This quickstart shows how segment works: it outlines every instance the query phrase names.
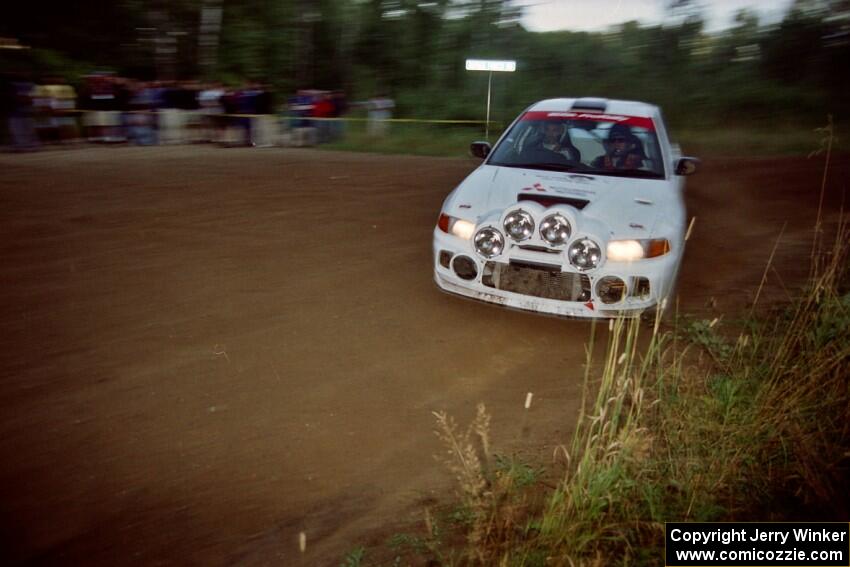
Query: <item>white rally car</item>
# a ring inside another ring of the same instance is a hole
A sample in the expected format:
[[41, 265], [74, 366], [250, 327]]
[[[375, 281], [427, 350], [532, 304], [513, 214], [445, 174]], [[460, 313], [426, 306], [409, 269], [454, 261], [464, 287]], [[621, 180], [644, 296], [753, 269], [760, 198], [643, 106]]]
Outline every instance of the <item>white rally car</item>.
[[529, 107], [509, 127], [492, 150], [487, 142], [472, 143], [472, 153], [486, 160], [446, 197], [433, 237], [434, 274], [437, 285], [445, 291], [515, 308], [572, 317], [636, 316], [650, 308], [662, 306], [672, 290], [683, 254], [686, 223], [682, 176], [695, 172], [699, 160], [681, 156], [678, 147], [670, 143], [659, 109], [647, 103], [590, 98], [576, 99], [561, 98], [542, 101]]

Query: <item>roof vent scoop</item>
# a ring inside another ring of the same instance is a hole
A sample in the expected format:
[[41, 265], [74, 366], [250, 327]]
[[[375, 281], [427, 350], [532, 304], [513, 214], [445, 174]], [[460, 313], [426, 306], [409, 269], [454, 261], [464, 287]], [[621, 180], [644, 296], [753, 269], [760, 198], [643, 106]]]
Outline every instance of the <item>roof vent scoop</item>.
[[573, 110], [587, 110], [604, 112], [607, 107], [607, 99], [601, 98], [582, 98], [575, 100], [571, 108]]

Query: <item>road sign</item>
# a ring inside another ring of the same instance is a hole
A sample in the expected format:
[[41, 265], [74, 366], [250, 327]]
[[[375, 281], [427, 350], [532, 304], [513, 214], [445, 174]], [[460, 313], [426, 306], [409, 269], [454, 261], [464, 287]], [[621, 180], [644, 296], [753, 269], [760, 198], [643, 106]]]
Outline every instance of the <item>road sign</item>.
[[491, 99], [492, 72], [514, 72], [516, 69], [516, 61], [510, 60], [496, 60], [466, 59], [466, 70], [471, 71], [488, 71], [488, 86], [486, 110], [485, 139], [489, 142], [490, 103]]

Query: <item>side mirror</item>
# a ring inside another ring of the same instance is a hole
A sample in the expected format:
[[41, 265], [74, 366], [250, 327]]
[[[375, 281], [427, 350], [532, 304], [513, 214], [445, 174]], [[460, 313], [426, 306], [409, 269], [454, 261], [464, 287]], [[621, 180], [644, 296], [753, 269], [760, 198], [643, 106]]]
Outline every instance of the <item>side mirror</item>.
[[472, 155], [481, 159], [485, 159], [489, 154], [491, 150], [491, 146], [488, 142], [482, 141], [478, 141], [470, 144], [470, 151]]
[[674, 171], [676, 175], [684, 176], [693, 174], [697, 171], [700, 161], [698, 158], [690, 157], [681, 157], [675, 163], [675, 167]]

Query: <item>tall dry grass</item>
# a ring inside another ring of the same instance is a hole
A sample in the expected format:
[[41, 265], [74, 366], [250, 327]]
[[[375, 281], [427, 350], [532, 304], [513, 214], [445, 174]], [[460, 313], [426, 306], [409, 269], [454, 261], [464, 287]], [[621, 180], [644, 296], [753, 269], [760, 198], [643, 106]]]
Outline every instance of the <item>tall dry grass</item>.
[[[672, 328], [662, 326], [659, 316], [647, 328], [636, 319], [615, 319], [607, 327], [593, 326], [588, 347], [582, 408], [573, 437], [557, 451], [564, 477], [536, 503], [516, 488], [509, 475], [493, 476], [486, 413], [482, 406], [471, 426], [462, 433], [448, 415], [438, 413], [438, 434], [446, 447], [449, 466], [457, 478], [470, 521], [459, 526], [465, 536], [463, 544], [442, 555], [442, 565], [559, 565], [658, 564], [663, 548], [663, 521], [688, 521], [846, 518], [850, 512], [850, 297], [848, 266], [850, 230], [840, 221], [832, 234], [825, 234], [819, 206], [807, 285], [786, 305], [769, 307], [754, 305], [747, 319], [738, 324], [677, 318]], [[831, 123], [824, 131], [826, 164], [820, 190], [822, 204], [832, 144]], [[597, 340], [607, 340], [606, 354], [597, 373], [590, 355]]]

